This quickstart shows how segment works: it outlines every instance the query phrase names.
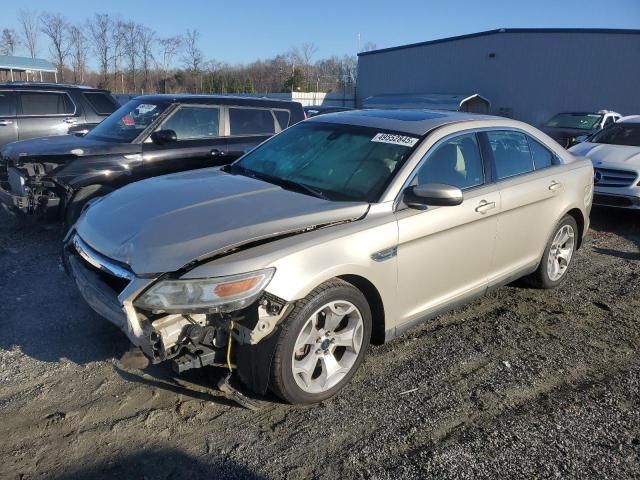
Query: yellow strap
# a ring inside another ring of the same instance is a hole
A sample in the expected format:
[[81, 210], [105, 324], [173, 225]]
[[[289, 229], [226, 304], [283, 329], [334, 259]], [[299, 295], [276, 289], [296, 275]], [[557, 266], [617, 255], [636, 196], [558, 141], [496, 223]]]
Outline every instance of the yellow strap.
[[230, 328], [228, 344], [227, 353], [227, 366], [230, 372], [231, 370], [232, 372], [231, 359], [232, 339], [232, 333], [234, 325], [234, 321], [232, 319], [230, 322]]

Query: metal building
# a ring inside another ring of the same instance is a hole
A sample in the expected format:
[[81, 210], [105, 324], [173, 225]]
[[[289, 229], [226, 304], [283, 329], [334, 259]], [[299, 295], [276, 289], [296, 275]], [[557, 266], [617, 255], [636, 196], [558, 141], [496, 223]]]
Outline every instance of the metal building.
[[0, 55], [0, 81], [36, 81], [55, 80], [57, 83], [57, 69], [53, 64], [44, 59], [10, 56]]
[[359, 53], [358, 58], [358, 78], [357, 101], [361, 107], [368, 97], [395, 94], [461, 94], [474, 91], [490, 101], [491, 113], [510, 117], [539, 126], [556, 113], [566, 111], [597, 111], [603, 109], [616, 110], [624, 115], [640, 113], [640, 30], [592, 29], [500, 29], [496, 30]]

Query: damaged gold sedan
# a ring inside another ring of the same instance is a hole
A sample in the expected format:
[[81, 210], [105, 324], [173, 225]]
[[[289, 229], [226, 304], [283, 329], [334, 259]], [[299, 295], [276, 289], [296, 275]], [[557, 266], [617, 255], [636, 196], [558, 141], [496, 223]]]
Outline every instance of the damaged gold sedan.
[[478, 297], [492, 289], [526, 275], [537, 286], [551, 288], [563, 282], [588, 226], [593, 187], [591, 162], [570, 155], [537, 129], [513, 120], [470, 114], [399, 110], [395, 111], [353, 111], [316, 117], [285, 130], [229, 166], [159, 177], [127, 186], [89, 205], [65, 239], [65, 262], [86, 301], [97, 312], [121, 328], [152, 362], [171, 361], [178, 372], [209, 365], [230, 366], [247, 387], [261, 395], [269, 390], [291, 403], [314, 403], [335, 395], [356, 372], [370, 343], [386, 342], [411, 326]]

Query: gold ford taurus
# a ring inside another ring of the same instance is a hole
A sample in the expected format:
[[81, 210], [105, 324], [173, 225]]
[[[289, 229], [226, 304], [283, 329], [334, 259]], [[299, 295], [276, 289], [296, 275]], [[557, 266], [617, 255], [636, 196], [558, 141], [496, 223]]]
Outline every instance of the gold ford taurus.
[[170, 360], [178, 372], [207, 365], [228, 366], [255, 393], [270, 390], [291, 403], [311, 403], [326, 399], [344, 387], [359, 366], [370, 342], [387, 342], [407, 328], [525, 275], [538, 287], [553, 288], [564, 280], [589, 224], [593, 171], [590, 161], [572, 156], [539, 130], [509, 119], [456, 113], [371, 110], [319, 116], [284, 131], [229, 166], [159, 177], [127, 186], [90, 205], [65, 239], [65, 261], [85, 300], [101, 315], [120, 327], [153, 363]]

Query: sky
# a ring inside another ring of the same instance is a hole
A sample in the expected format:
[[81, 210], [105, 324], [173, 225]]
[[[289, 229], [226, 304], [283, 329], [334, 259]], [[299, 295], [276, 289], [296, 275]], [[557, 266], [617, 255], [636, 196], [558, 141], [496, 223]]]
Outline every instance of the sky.
[[[198, 29], [201, 34], [201, 48], [206, 58], [235, 64], [246, 63], [262, 58], [269, 58], [308, 41], [314, 43], [317, 49], [314, 60], [334, 55], [355, 54], [368, 41], [382, 48], [499, 28], [520, 27], [623, 28], [640, 29], [640, 0], [422, 0], [314, 1], [291, 1], [261, 2], [249, 0], [219, 2], [214, 0], [108, 0], [99, 2], [92, 0], [65, 0], [61, 2], [42, 0], [25, 0], [10, 2], [4, 0], [0, 20], [0, 28], [18, 28], [17, 16], [20, 9], [59, 12], [72, 22], [81, 22], [95, 13], [107, 13], [142, 23], [152, 28], [162, 37], [174, 36], [188, 29]], [[48, 50], [42, 45], [39, 57], [49, 58]]]

